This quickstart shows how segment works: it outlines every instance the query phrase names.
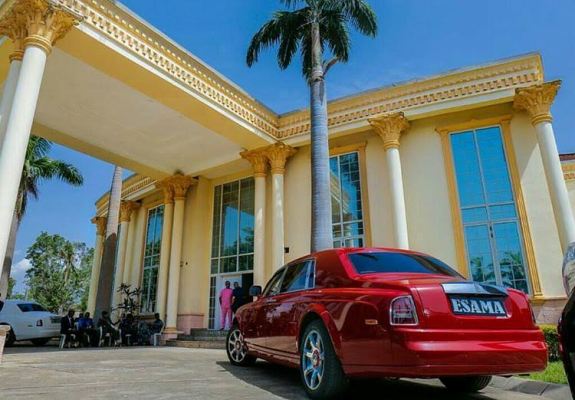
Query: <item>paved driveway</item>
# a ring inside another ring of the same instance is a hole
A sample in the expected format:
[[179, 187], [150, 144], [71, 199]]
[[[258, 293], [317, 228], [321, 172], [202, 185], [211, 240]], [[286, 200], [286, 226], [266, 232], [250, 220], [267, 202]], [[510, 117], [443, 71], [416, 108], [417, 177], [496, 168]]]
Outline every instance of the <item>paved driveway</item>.
[[[260, 362], [253, 368], [234, 368], [229, 365], [223, 352], [219, 350], [187, 349], [162, 347], [151, 348], [97, 349], [59, 351], [54, 348], [17, 347], [8, 349], [0, 369], [0, 399], [84, 400], [145, 399], [251, 399], [307, 399], [299, 384], [299, 378], [296, 371]], [[484, 393], [472, 396], [451, 395], [436, 381], [415, 382], [411, 381], [385, 382], [380, 381], [353, 385], [350, 398], [374, 398], [373, 393], [381, 393], [386, 400], [432, 399], [451, 400], [480, 399], [485, 400], [541, 400], [541, 398], [489, 388]]]

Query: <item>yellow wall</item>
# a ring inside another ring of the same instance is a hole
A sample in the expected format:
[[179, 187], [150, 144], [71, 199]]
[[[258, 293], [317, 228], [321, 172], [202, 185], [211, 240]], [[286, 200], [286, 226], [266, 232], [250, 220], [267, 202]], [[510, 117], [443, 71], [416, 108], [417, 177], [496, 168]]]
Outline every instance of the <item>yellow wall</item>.
[[[457, 251], [442, 143], [437, 128], [483, 119], [512, 114], [513, 110], [508, 104], [413, 121], [410, 130], [402, 136], [400, 146], [410, 245], [412, 249], [431, 254], [457, 267]], [[532, 240], [533, 251], [544, 298], [563, 298], [561, 274], [561, 251], [535, 132], [526, 115], [514, 114], [510, 124], [511, 137]], [[213, 188], [217, 185], [250, 176], [250, 169], [211, 180], [200, 177], [198, 185], [192, 188], [186, 202], [179, 304], [178, 314], [202, 314], [207, 327], [213, 199]], [[362, 186], [366, 199], [363, 205], [366, 212], [367, 242], [374, 246], [393, 246], [393, 232], [386, 160], [381, 138], [369, 130], [333, 139], [330, 143], [331, 150], [363, 148], [360, 154], [365, 164]], [[287, 163], [284, 186], [285, 245], [290, 251], [285, 257], [287, 262], [309, 253], [311, 217], [310, 150], [308, 145], [303, 145]], [[161, 195], [157, 192], [145, 199], [135, 219], [135, 237], [132, 258], [134, 271], [141, 271], [147, 208], [159, 202]], [[271, 255], [272, 208], [271, 203], [272, 183], [269, 174], [266, 183], [267, 197], [266, 216], [266, 278], [272, 275]], [[575, 206], [575, 181], [569, 182], [570, 194]], [[462, 269], [467, 275], [466, 265]]]

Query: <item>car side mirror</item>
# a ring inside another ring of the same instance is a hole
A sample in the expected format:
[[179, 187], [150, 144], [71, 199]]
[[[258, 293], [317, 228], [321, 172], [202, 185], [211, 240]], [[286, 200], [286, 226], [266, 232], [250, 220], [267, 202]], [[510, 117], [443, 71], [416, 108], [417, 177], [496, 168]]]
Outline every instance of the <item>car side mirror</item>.
[[252, 286], [249, 291], [249, 295], [253, 297], [260, 297], [262, 294], [262, 287], [260, 286], [254, 285], [256, 286]]

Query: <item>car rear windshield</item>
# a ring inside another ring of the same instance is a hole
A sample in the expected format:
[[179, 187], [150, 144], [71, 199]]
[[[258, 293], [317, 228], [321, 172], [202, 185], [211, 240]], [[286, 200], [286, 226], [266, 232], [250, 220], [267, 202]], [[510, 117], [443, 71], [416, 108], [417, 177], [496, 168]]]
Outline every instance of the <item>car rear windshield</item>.
[[350, 253], [348, 257], [359, 274], [384, 273], [412, 273], [441, 274], [456, 277], [461, 277], [458, 273], [446, 264], [432, 257], [423, 255], [402, 253], [384, 252], [367, 252], [365, 253]]
[[48, 311], [40, 305], [39, 304], [31, 303], [21, 303], [17, 305], [19, 309], [23, 312], [27, 312], [44, 311]]

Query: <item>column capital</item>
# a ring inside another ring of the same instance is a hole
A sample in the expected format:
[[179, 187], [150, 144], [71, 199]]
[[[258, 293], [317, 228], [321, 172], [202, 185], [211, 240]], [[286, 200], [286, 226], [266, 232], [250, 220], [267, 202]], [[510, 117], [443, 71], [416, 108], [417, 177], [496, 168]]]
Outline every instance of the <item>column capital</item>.
[[297, 151], [296, 149], [282, 142], [278, 142], [274, 144], [269, 146], [264, 149], [264, 153], [270, 163], [271, 169], [272, 174], [284, 174], [285, 170], [285, 165], [288, 158], [294, 155]]
[[180, 200], [185, 199], [187, 192], [189, 188], [197, 183], [197, 179], [191, 177], [186, 175], [180, 174], [176, 174], [164, 179], [156, 184], [156, 187], [162, 188], [164, 191], [164, 204], [170, 203], [174, 200]]
[[267, 173], [268, 167], [268, 159], [265, 153], [265, 149], [257, 149], [253, 150], [247, 150], [240, 153], [240, 156], [250, 162], [251, 165], [254, 172], [254, 177], [265, 177]]
[[400, 112], [392, 114], [384, 115], [376, 118], [368, 119], [368, 121], [372, 127], [382, 139], [384, 144], [384, 149], [387, 150], [391, 148], [398, 148], [400, 144], [400, 137], [403, 132], [409, 129], [410, 125], [403, 112]]
[[531, 118], [532, 125], [535, 125], [541, 122], [552, 122], [552, 117], [550, 111], [551, 106], [561, 85], [561, 81], [559, 80], [554, 81], [523, 88], [516, 89], [513, 107], [517, 110], [527, 111]]
[[105, 234], [107, 221], [107, 217], [100, 217], [96, 216], [91, 219], [92, 223], [96, 225], [97, 231], [97, 236], [104, 236]]
[[71, 28], [82, 20], [82, 16], [67, 7], [49, 0], [19, 0], [5, 3], [4, 7], [0, 8], [0, 34], [10, 37], [14, 43], [16, 50], [11, 56], [11, 60], [21, 58], [23, 50], [26, 46], [33, 45], [39, 47], [49, 54], [53, 45], [67, 33]]
[[130, 222], [131, 218], [132, 212], [140, 207], [140, 203], [135, 201], [121, 201], [120, 208], [120, 214], [119, 221], [122, 222]]

